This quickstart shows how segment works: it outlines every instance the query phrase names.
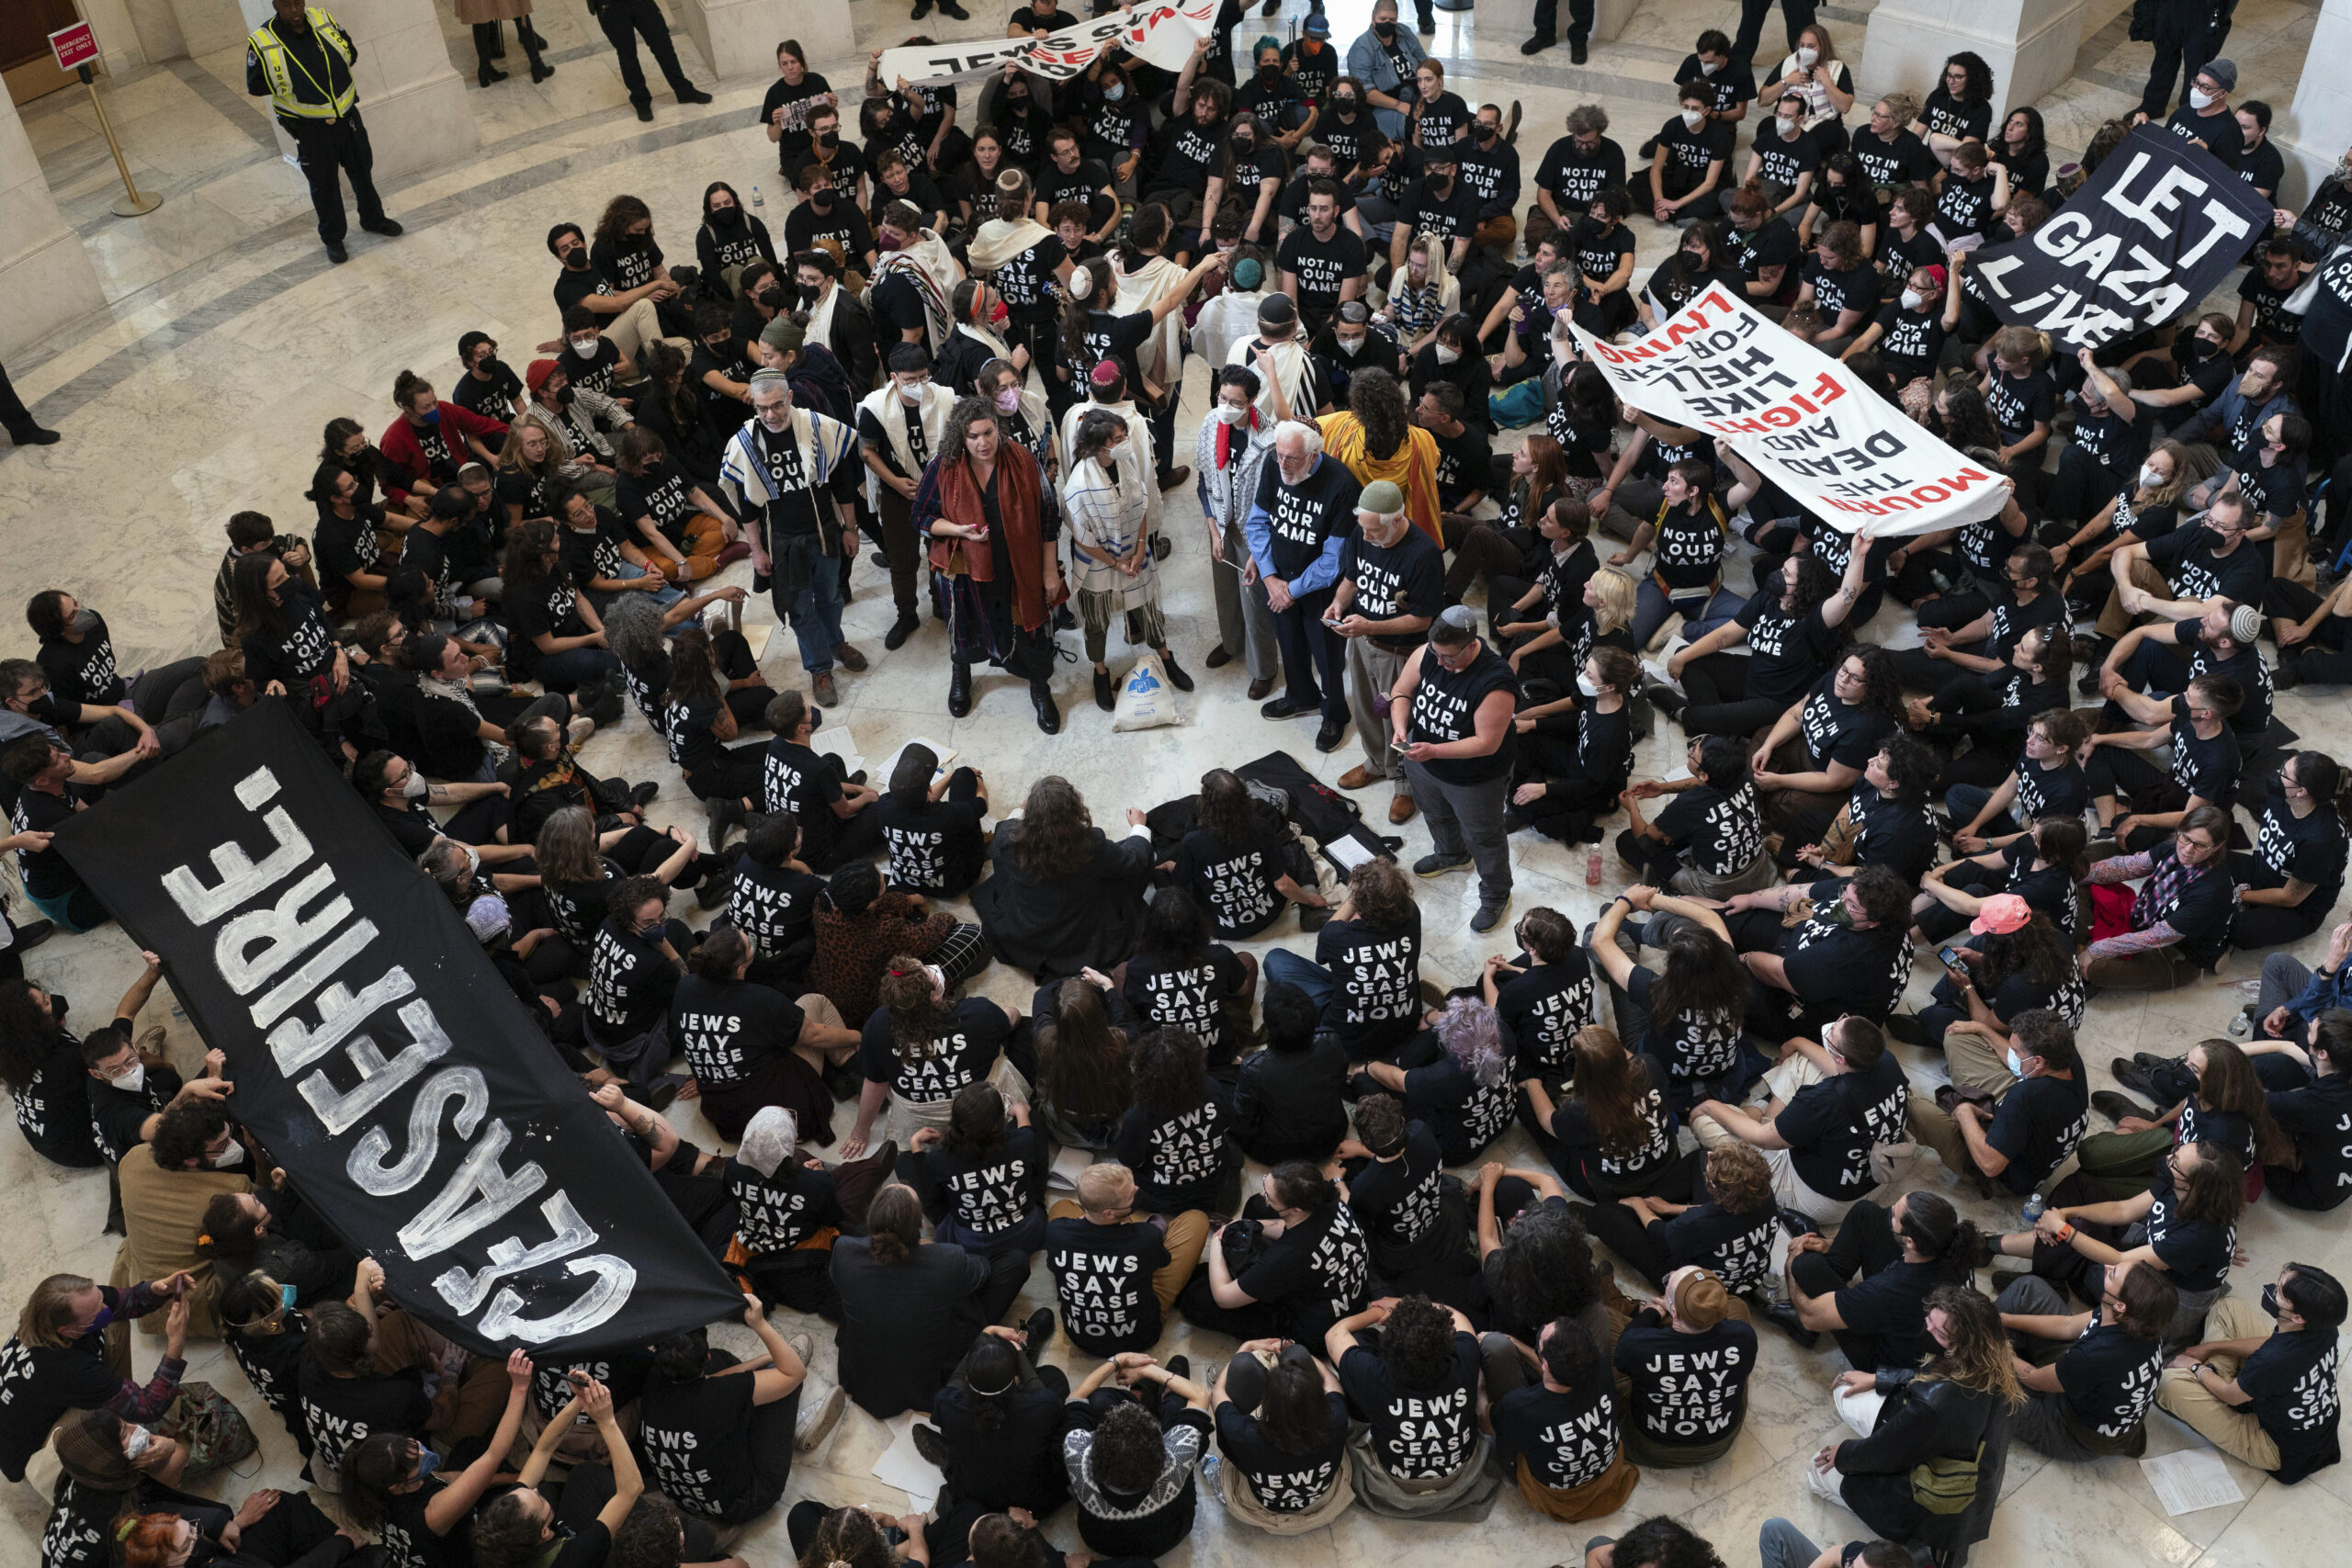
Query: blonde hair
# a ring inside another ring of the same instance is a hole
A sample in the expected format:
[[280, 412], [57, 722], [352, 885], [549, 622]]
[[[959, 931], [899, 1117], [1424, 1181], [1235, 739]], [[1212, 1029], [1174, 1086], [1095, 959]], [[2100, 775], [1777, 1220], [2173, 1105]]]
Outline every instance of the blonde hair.
[[1604, 566], [1594, 571], [1590, 581], [1600, 605], [1595, 614], [1596, 631], [1603, 635], [1631, 626], [1634, 617], [1637, 596], [1637, 584], [1633, 577], [1620, 569]]
[[1996, 358], [2026, 358], [2033, 368], [2038, 369], [2050, 359], [2052, 349], [2051, 340], [2046, 333], [2029, 327], [2013, 325], [2002, 328], [1994, 334], [1989, 345], [1992, 355]]
[[1907, 92], [1900, 91], [1884, 95], [1877, 101], [1886, 105], [1898, 128], [1906, 128], [1919, 118], [1922, 106], [1921, 101], [1917, 96]]
[[1117, 1207], [1119, 1201], [1134, 1190], [1134, 1178], [1128, 1167], [1114, 1161], [1105, 1161], [1088, 1166], [1078, 1180], [1078, 1195], [1081, 1207], [1090, 1213], [1105, 1214]]
[[37, 1284], [20, 1312], [17, 1337], [25, 1346], [62, 1349], [72, 1341], [59, 1331], [77, 1316], [73, 1297], [96, 1287], [96, 1281], [79, 1275], [60, 1273], [49, 1276]]

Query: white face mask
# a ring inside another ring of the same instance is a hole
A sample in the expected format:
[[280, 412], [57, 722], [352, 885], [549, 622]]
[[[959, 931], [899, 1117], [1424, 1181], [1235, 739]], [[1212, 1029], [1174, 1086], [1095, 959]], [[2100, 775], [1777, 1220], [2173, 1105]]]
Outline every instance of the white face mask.
[[1787, 117], [1780, 117], [1777, 121], [1781, 137], [1784, 140], [1794, 140], [1801, 132], [1802, 127], [1800, 119]]
[[2164, 476], [2149, 465], [2143, 464], [2139, 472], [2139, 481], [2142, 488], [2151, 490], [2160, 489], [2165, 481]]
[[584, 359], [594, 357], [601, 341], [600, 335], [591, 334], [584, 336], [575, 336], [569, 340], [571, 347], [578, 356]]
[[1923, 309], [1925, 302], [1924, 296], [1917, 292], [1906, 289], [1901, 294], [1901, 303], [1905, 310], [1916, 312]]
[[2006, 1052], [2006, 1065], [2014, 1077], [2023, 1080], [2026, 1075], [2018, 1054], [2013, 1047]]
[[1818, 50], [1811, 47], [1800, 47], [1795, 52], [1797, 62], [1801, 67], [1809, 69], [1815, 64], [1819, 57]]
[[2207, 109], [2217, 100], [2215, 96], [2192, 88], [2189, 94], [2189, 102], [2192, 108], [2200, 111]]
[[1247, 409], [1221, 403], [1214, 411], [1215, 416], [1220, 423], [1230, 425], [1240, 423], [1245, 418], [1248, 412]]
[[209, 1162], [215, 1168], [228, 1168], [237, 1164], [242, 1159], [244, 1150], [232, 1139], [226, 1148], [210, 1156]]
[[403, 782], [401, 792], [405, 799], [415, 799], [423, 797], [428, 794], [430, 786], [427, 781], [419, 773], [413, 770]]
[[1710, 77], [1719, 73], [1723, 66], [1719, 63], [1711, 63], [1702, 60], [1700, 64], [1703, 74]]
[[1577, 685], [1581, 694], [1588, 698], [1597, 698], [1600, 694], [1600, 688], [1588, 674], [1578, 673]]
[[126, 1461], [135, 1464], [145, 1453], [153, 1442], [153, 1435], [150, 1429], [140, 1426], [132, 1426], [122, 1432], [122, 1453]]
[[145, 1065], [138, 1062], [129, 1070], [109, 1080], [114, 1088], [128, 1093], [137, 1093], [143, 1089], [146, 1073]]
[[1334, 342], [1340, 352], [1351, 357], [1360, 353], [1364, 345], [1365, 338], [1362, 336], [1355, 337], [1335, 337]]
[[1701, 110], [1686, 108], [1681, 111], [1681, 118], [1689, 129], [1695, 130], [1702, 124], [1705, 118], [1704, 112]]
[[919, 406], [924, 399], [924, 386], [921, 384], [902, 384], [898, 388], [899, 399], [909, 406]]
[[1435, 356], [1439, 364], [1449, 366], [1458, 361], [1461, 357], [1460, 351], [1441, 344], [1435, 346]]

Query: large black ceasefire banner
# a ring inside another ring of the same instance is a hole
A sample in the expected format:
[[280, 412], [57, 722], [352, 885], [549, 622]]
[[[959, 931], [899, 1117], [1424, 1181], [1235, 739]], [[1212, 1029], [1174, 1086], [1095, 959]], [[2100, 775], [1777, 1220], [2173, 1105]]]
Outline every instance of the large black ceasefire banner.
[[2271, 205], [2205, 150], [2163, 126], [2139, 126], [2057, 212], [2030, 235], [1971, 257], [1967, 284], [2002, 321], [2046, 331], [2062, 353], [2097, 347], [2176, 320], [2213, 290], [2273, 220]]
[[472, 1350], [549, 1352], [647, 1341], [741, 1312], [741, 1296], [495, 973], [438, 885], [410, 863], [279, 701], [267, 701], [62, 828], [55, 841], [137, 943], [157, 953], [199, 1034], [226, 1055], [232, 1110], [352, 1248], [377, 1258], [399, 1303]]

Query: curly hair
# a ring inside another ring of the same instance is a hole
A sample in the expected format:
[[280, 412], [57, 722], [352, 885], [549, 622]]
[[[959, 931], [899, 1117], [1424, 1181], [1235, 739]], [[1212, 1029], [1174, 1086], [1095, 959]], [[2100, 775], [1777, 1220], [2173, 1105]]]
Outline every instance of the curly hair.
[[1711, 1150], [1705, 1162], [1704, 1179], [1707, 1194], [1728, 1213], [1746, 1214], [1771, 1209], [1775, 1203], [1771, 1168], [1760, 1152], [1746, 1143], [1731, 1142]]
[[1392, 374], [1374, 367], [1352, 373], [1348, 383], [1349, 412], [1355, 415], [1363, 430], [1365, 454], [1375, 460], [1385, 460], [1399, 451], [1409, 439], [1410, 419], [1406, 393]]
[[1403, 931], [1410, 922], [1415, 908], [1413, 891], [1402, 870], [1392, 862], [1382, 858], [1354, 870], [1348, 880], [1348, 901], [1353, 905], [1357, 916], [1374, 931], [1385, 933]]
[[721, 700], [710, 637], [703, 626], [690, 623], [673, 639], [670, 679], [664, 696], [665, 703], [675, 704]]
[[1170, 955], [1190, 960], [1204, 955], [1212, 944], [1212, 929], [1205, 912], [1185, 889], [1171, 887], [1156, 891], [1145, 908], [1140, 926], [1137, 946], [1137, 954]]
[[1013, 861], [1023, 874], [1037, 881], [1050, 882], [1080, 874], [1092, 863], [1096, 829], [1082, 795], [1066, 778], [1051, 773], [1035, 782], [1026, 796], [1021, 821], [1013, 830]]
[[1892, 656], [1883, 647], [1873, 643], [1855, 643], [1848, 651], [1848, 657], [1858, 660], [1861, 663], [1864, 678], [1864, 693], [1860, 706], [1883, 714], [1900, 722], [1902, 716], [1902, 682]]
[[951, 1005], [935, 996], [933, 976], [922, 958], [907, 954], [894, 955], [876, 985], [876, 998], [889, 1016], [893, 1047], [901, 1054], [926, 1059], [936, 1048], [940, 1027], [952, 1011]]
[[1509, 1069], [1510, 1053], [1503, 1043], [1496, 1010], [1476, 998], [1456, 998], [1448, 1003], [1435, 1029], [1440, 1041], [1448, 1055], [1482, 1088], [1492, 1088], [1502, 1083]]
[[[569, 574], [560, 557], [557, 526], [552, 519], [530, 519], [514, 525], [510, 532], [502, 561], [502, 577], [510, 593], [520, 595], [536, 590], [541, 581], [569, 583]], [[552, 554], [558, 558], [551, 563], [544, 563], [544, 558]]]
[[1571, 1207], [1544, 1203], [1523, 1211], [1505, 1233], [1492, 1287], [1494, 1299], [1510, 1322], [1538, 1325], [1561, 1317], [1575, 1318], [1600, 1298], [1601, 1288], [1588, 1232]]
[[598, 245], [616, 245], [630, 227], [639, 220], [650, 223], [651, 214], [646, 203], [635, 196], [623, 194], [613, 197], [597, 222], [594, 242]]
[[1198, 1038], [1186, 1030], [1171, 1027], [1147, 1031], [1134, 1042], [1132, 1053], [1135, 1108], [1151, 1121], [1159, 1122], [1199, 1106], [1207, 1092], [1205, 1051]]
[[2027, 924], [2011, 932], [1992, 932], [1983, 939], [1984, 967], [1976, 981], [1984, 994], [1994, 995], [2007, 979], [2021, 973], [2039, 989], [2053, 997], [2074, 975], [2075, 966], [2072, 941], [2060, 935], [2046, 914], [2035, 913]]
[[1408, 1393], [1442, 1393], [1452, 1369], [1454, 1326], [1452, 1311], [1435, 1303], [1425, 1294], [1416, 1294], [1400, 1299], [1381, 1328], [1378, 1355], [1400, 1389]]
[[1935, 1348], [1917, 1376], [1917, 1382], [1948, 1382], [1974, 1392], [1994, 1395], [2012, 1411], [2024, 1404], [2026, 1395], [2016, 1377], [2012, 1352], [1998, 1310], [1991, 1300], [1967, 1283], [1947, 1283], [1930, 1292], [1925, 1300], [1928, 1314], [1943, 1313], [1950, 1344], [1930, 1340]]
[[1238, 852], [1260, 838], [1255, 805], [1239, 775], [1220, 767], [1205, 773], [1201, 777], [1197, 820], [1199, 829], [1206, 832], [1228, 852]]

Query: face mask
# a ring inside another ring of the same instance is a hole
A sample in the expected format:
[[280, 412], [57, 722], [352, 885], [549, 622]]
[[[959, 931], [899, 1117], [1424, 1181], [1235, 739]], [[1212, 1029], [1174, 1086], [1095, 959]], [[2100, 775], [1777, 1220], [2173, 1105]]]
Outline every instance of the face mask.
[[1701, 66], [1703, 74], [1710, 77], [1719, 73], [1723, 66], [1719, 63], [1711, 63], [1702, 60]]
[[568, 407], [574, 400], [574, 389], [567, 385], [559, 390], [556, 396], [559, 405]]
[[437, 426], [441, 422], [441, 412], [437, 404], [425, 412], [423, 416], [424, 423], [428, 426]]
[[2187, 358], [2191, 362], [2199, 361], [2207, 356], [2212, 346], [2200, 337], [2193, 336], [2181, 346]]
[[1122, 101], [1126, 94], [1124, 85], [1114, 83], [1103, 90], [1103, 96], [1106, 101], [1114, 103]]
[[1681, 111], [1681, 118], [1687, 128], [1695, 130], [1702, 124], [1705, 118], [1703, 111], [1687, 108]]
[[1261, 64], [1257, 70], [1261, 78], [1270, 82], [1278, 79], [1283, 73], [1279, 62]]
[[903, 249], [906, 243], [905, 240], [894, 233], [885, 231], [877, 237], [877, 249], [884, 253], [894, 253]]
[[67, 998], [62, 995], [53, 994], [48, 998], [53, 1021], [62, 1024], [67, 1015], [69, 1005]]
[[243, 1149], [232, 1139], [229, 1145], [219, 1153], [210, 1156], [209, 1162], [215, 1168], [228, 1168], [239, 1163], [244, 1153]]
[[2022, 1080], [2026, 1076], [2019, 1055], [2015, 1049], [2011, 1048], [2006, 1052], [2006, 1065], [2014, 1077]]
[[1377, 37], [1384, 41], [1391, 39], [1395, 36], [1396, 27], [1395, 21], [1384, 22], [1375, 21], [1373, 25], [1373, 30]]
[[1908, 311], [1917, 311], [1923, 310], [1925, 303], [1924, 297], [1918, 292], [1905, 289], [1902, 294], [1901, 300], [1904, 309]]
[[924, 400], [924, 387], [921, 384], [901, 384], [899, 389], [899, 395], [902, 402], [911, 407], [918, 406]]
[[1008, 322], [1010, 315], [1009, 306], [1000, 299], [992, 308], [989, 314], [990, 324], [1001, 329]]
[[2216, 100], [2215, 96], [2193, 88], [2189, 95], [2189, 101], [2192, 107], [2199, 111], [2209, 108]]
[[1435, 356], [1439, 364], [1449, 366], [1458, 361], [1461, 356], [1459, 351], [1442, 344], [1435, 346]]
[[1028, 95], [1025, 91], [1007, 93], [1007, 101], [1017, 109], [1024, 107], [1028, 101]]
[[831, 149], [838, 145], [839, 137], [837, 132], [828, 132], [818, 135], [813, 139], [816, 146], [825, 149]]
[[130, 1070], [109, 1080], [114, 1088], [127, 1093], [138, 1093], [143, 1089], [145, 1080], [146, 1069], [143, 1063], [136, 1063]]
[[1499, 134], [1499, 127], [1481, 122], [1476, 129], [1476, 135], [1481, 142], [1492, 142]]
[[122, 1436], [122, 1451], [124, 1459], [135, 1464], [141, 1459], [153, 1443], [153, 1434], [144, 1427], [135, 1426], [126, 1429]]
[[1020, 407], [1021, 394], [1019, 388], [1006, 388], [994, 394], [992, 401], [999, 412], [1009, 414], [1013, 412]]
[[2139, 483], [2142, 488], [2151, 490], [2161, 489], [2165, 481], [2162, 475], [2148, 465], [2143, 464], [2139, 472]]
[[1795, 51], [1798, 63], [1803, 68], [1810, 69], [1818, 60], [1818, 50], [1808, 47], [1801, 47]]
[[2279, 1313], [2279, 1302], [2276, 1281], [2264, 1286], [2259, 1298], [2261, 1307], [2267, 1314], [2276, 1319]]
[[1356, 337], [1334, 337], [1335, 344], [1341, 353], [1352, 357], [1361, 352], [1366, 340], [1363, 336]]
[[1781, 137], [1785, 141], [1796, 139], [1801, 130], [1800, 120], [1782, 116], [1777, 121]]
[[569, 344], [575, 355], [582, 359], [591, 359], [594, 357], [601, 342], [600, 335], [592, 334], [571, 338]]
[[1238, 135], [1231, 138], [1232, 148], [1237, 153], [1246, 155], [1254, 149], [1254, 139], [1248, 135]]
[[416, 799], [424, 796], [429, 791], [429, 784], [422, 775], [413, 771], [402, 783], [401, 793], [404, 798]]
[[1336, 108], [1341, 111], [1352, 111], [1356, 102], [1355, 95], [1351, 94], [1334, 95], [1332, 101]]
[[817, 302], [820, 292], [819, 286], [804, 285], [796, 286], [795, 293], [801, 303], [806, 306], [812, 306]]
[[834, 194], [831, 187], [820, 187], [811, 193], [809, 200], [813, 209], [821, 213], [830, 212], [834, 205]]
[[421, 1481], [439, 1468], [442, 1461], [438, 1453], [428, 1449], [420, 1449], [417, 1458], [415, 1472], [411, 1479]]
[[1579, 692], [1588, 698], [1597, 698], [1600, 694], [1600, 688], [1589, 675], [1580, 673], [1577, 678], [1577, 684]]
[[742, 214], [740, 209], [730, 206], [715, 209], [711, 215], [712, 221], [718, 226], [730, 228], [741, 226]]
[[1215, 416], [1219, 422], [1228, 426], [1239, 423], [1246, 417], [1247, 410], [1231, 405], [1220, 403], [1214, 411]]

